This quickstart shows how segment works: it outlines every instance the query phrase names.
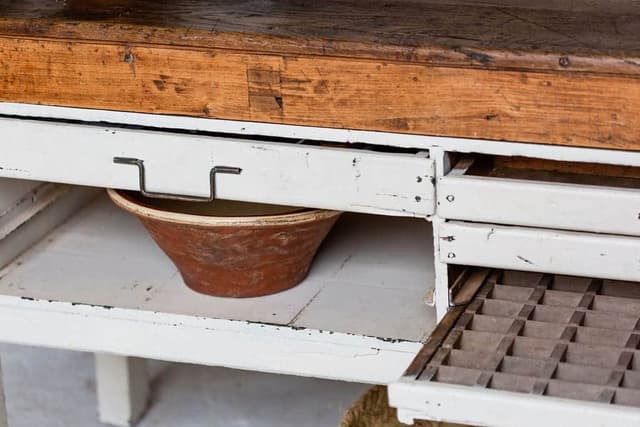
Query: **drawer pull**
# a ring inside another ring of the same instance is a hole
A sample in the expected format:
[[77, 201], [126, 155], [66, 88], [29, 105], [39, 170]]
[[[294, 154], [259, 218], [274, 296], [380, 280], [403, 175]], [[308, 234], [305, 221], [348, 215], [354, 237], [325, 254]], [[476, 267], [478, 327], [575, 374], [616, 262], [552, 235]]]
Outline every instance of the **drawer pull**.
[[130, 165], [138, 166], [139, 176], [139, 190], [144, 196], [154, 198], [188, 201], [199, 202], [210, 202], [215, 200], [216, 192], [215, 178], [216, 174], [233, 174], [237, 175], [243, 172], [241, 168], [225, 166], [216, 166], [211, 169], [210, 174], [210, 194], [208, 197], [188, 196], [179, 195], [156, 192], [150, 192], [146, 190], [146, 186], [144, 162], [143, 160], [134, 158], [114, 157], [113, 162], [117, 164]]

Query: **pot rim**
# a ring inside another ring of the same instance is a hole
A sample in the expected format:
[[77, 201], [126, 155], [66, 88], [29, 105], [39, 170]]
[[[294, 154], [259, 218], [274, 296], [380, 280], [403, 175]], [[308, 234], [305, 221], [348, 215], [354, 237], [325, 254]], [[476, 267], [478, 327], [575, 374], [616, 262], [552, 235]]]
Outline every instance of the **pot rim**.
[[302, 223], [316, 221], [326, 219], [340, 215], [343, 212], [321, 209], [311, 209], [300, 212], [284, 214], [243, 217], [221, 217], [190, 214], [169, 211], [145, 206], [137, 202], [124, 194], [120, 190], [112, 189], [107, 189], [107, 192], [112, 201], [121, 208], [139, 217], [143, 217], [176, 224], [200, 226], [259, 226], [282, 225]]

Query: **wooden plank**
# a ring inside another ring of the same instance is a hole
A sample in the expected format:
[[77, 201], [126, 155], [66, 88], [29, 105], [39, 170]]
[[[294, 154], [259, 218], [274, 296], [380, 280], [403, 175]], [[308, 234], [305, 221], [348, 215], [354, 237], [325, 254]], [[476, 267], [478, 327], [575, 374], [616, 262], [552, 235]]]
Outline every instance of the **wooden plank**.
[[450, 292], [450, 297], [451, 305], [454, 306], [466, 305], [470, 303], [473, 298], [485, 281], [491, 270], [487, 269], [471, 269], [461, 274], [451, 287]]
[[640, 178], [640, 168], [620, 165], [610, 165], [598, 163], [565, 162], [516, 156], [497, 156], [492, 159], [494, 170], [489, 172], [489, 176], [506, 176], [511, 173], [526, 173], [526, 171], [547, 172], [580, 175], [589, 175], [602, 178], [610, 177], [627, 178]]
[[2, 38], [0, 42], [3, 76], [0, 80], [0, 100], [6, 101], [159, 113], [301, 125], [374, 130], [404, 133], [439, 135], [622, 149], [640, 149], [637, 130], [640, 126], [640, 86], [632, 76], [476, 70], [350, 59], [261, 55], [214, 50], [185, 50], [176, 48]]
[[352, 57], [486, 68], [550, 69], [560, 71], [595, 71], [637, 74], [640, 51], [637, 41], [640, 22], [635, 1], [589, 0], [571, 1], [495, 0], [489, 1], [451, 0], [421, 1], [409, 0], [383, 1], [331, 0], [310, 4], [292, 0], [265, 2], [258, 0], [214, 0], [202, 1], [178, 0], [167, 3], [147, 0], [97, 0], [85, 1], [29, 0], [21, 2], [2, 0], [0, 4], [0, 33], [12, 36], [77, 40], [102, 40], [113, 43], [151, 43], [194, 48], [218, 48], [268, 53]]
[[421, 374], [429, 361], [440, 347], [446, 337], [457, 321], [460, 316], [464, 311], [466, 307], [458, 306], [450, 309], [436, 327], [425, 343], [404, 373], [403, 378], [417, 379]]
[[640, 251], [640, 238], [520, 227], [510, 227], [491, 224], [469, 223], [451, 221], [442, 225], [440, 229], [440, 258], [442, 262], [457, 264], [553, 273], [624, 280], [640, 280], [640, 272], [637, 255]]
[[296, 329], [257, 323], [179, 315], [169, 313], [80, 305], [43, 300], [31, 301], [18, 297], [0, 296], [0, 322], [14, 326], [0, 329], [0, 341], [11, 343], [92, 352], [102, 352], [161, 360], [293, 375], [307, 376], [357, 382], [386, 384], [400, 377], [421, 346], [418, 342], [392, 341], [387, 342], [373, 337], [311, 329]]

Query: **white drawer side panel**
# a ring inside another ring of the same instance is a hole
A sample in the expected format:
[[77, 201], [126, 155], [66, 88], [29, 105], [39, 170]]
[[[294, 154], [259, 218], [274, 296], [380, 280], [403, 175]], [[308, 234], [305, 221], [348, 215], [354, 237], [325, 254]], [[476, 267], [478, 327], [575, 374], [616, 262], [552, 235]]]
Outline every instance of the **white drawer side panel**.
[[534, 182], [523, 180], [465, 176], [448, 176], [439, 180], [438, 203], [438, 212], [440, 216], [450, 219], [574, 230], [640, 236], [640, 190], [633, 189], [543, 182]]
[[441, 226], [439, 235], [440, 253], [440, 261], [447, 263], [521, 270], [625, 280], [640, 281], [640, 238], [540, 229], [460, 222], [447, 222]]
[[135, 166], [114, 164], [113, 157], [137, 158], [144, 161], [148, 191], [206, 197], [209, 193], [209, 172], [213, 166], [229, 166], [243, 169], [241, 175], [216, 175], [216, 193], [219, 198], [393, 215], [424, 217], [434, 212], [433, 161], [425, 154], [404, 154], [267, 142], [130, 129], [14, 119], [0, 119], [3, 137], [0, 141], [0, 176], [135, 190], [139, 189], [138, 170]]

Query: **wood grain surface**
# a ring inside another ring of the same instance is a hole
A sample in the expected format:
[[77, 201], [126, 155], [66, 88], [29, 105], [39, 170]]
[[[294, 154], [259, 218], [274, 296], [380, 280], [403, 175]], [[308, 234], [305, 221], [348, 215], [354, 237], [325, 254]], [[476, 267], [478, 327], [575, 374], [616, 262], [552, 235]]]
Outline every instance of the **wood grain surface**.
[[306, 0], [180, 0], [169, 2], [154, 0], [30, 0], [22, 1], [0, 0], [0, 35], [41, 37], [135, 43], [152, 43], [196, 47], [247, 50], [274, 53], [326, 55], [490, 68], [507, 67], [637, 73], [640, 66], [640, 3], [636, 0], [566, 0], [539, 2], [532, 0], [505, 0], [480, 3], [469, 0], [370, 0], [328, 0], [319, 2]]
[[415, 0], [381, 1], [333, 0], [318, 2], [295, 0], [178, 0], [170, 3], [150, 0], [22, 1], [0, 0], [0, 100], [7, 101], [345, 128], [639, 150], [640, 100], [640, 9], [638, 1], [588, 0], [532, 3], [528, 0], [494, 0], [474, 4], [460, 0]]

